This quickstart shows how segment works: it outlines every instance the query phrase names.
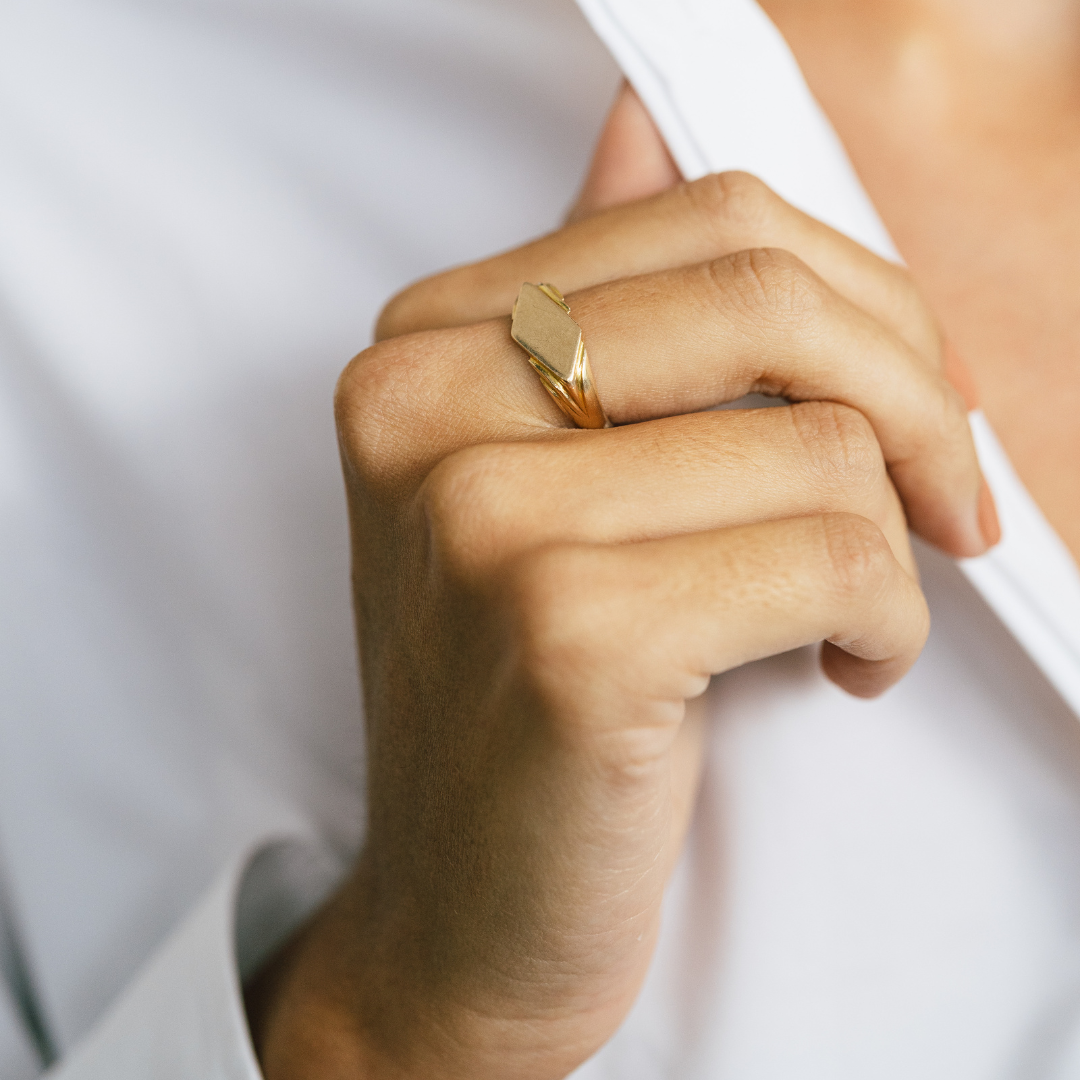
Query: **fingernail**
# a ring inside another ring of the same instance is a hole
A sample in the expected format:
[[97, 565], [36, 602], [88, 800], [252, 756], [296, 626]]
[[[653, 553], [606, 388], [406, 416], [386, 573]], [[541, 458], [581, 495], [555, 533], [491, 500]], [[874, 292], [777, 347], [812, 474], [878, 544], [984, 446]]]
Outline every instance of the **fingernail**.
[[986, 480], [982, 477], [979, 491], [977, 515], [980, 529], [987, 548], [995, 546], [1001, 540], [1001, 528], [994, 500]]

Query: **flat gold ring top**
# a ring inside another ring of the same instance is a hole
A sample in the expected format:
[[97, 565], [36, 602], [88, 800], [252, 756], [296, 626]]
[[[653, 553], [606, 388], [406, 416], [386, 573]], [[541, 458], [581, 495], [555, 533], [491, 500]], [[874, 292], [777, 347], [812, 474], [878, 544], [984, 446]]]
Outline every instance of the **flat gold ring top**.
[[579, 428], [611, 427], [597, 395], [581, 328], [570, 315], [570, 310], [559, 290], [552, 285], [524, 283], [521, 287], [512, 312], [511, 336], [526, 352], [543, 385], [558, 406]]

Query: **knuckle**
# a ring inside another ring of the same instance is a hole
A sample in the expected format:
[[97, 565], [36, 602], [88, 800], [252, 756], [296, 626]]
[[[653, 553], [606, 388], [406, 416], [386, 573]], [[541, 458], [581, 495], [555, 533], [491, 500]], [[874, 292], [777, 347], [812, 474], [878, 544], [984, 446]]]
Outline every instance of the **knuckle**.
[[929, 309], [914, 280], [907, 268], [893, 262], [883, 262], [885, 278], [890, 283], [897, 302], [904, 314], [933, 330], [937, 329]]
[[596, 586], [588, 569], [592, 561], [587, 552], [570, 545], [560, 545], [532, 551], [527, 558], [517, 560], [507, 578], [504, 595], [508, 605], [520, 667], [531, 683], [546, 696], [569, 683], [569, 677], [576, 673], [586, 674], [591, 667], [596, 637]]
[[887, 540], [881, 530], [869, 519], [853, 514], [826, 514], [821, 519], [825, 554], [834, 588], [844, 596], [864, 598], [881, 594], [895, 574], [896, 564]]
[[966, 439], [970, 435], [970, 426], [968, 418], [968, 405], [962, 393], [950, 382], [946, 378], [942, 377], [939, 382], [942, 394], [942, 412], [944, 423], [962, 431]]
[[424, 473], [431, 467], [435, 448], [431, 440], [445, 424], [441, 411], [445, 380], [439, 377], [441, 367], [461, 344], [453, 340], [454, 331], [425, 331], [380, 342], [360, 353], [343, 371], [335, 391], [334, 408], [338, 435], [347, 481], [367, 484], [372, 490], [405, 487], [413, 491]]
[[827, 294], [825, 284], [801, 260], [786, 250], [774, 248], [751, 248], [719, 259], [710, 264], [712, 278], [725, 300], [733, 298], [757, 320], [774, 325], [806, 324], [817, 319], [823, 310]]
[[610, 599], [598, 553], [587, 545], [554, 544], [534, 550], [516, 561], [511, 571], [508, 590], [523, 657], [528, 667], [540, 672], [578, 668], [589, 670], [607, 634], [605, 628], [610, 620]]
[[942, 370], [944, 359], [944, 340], [940, 327], [929, 306], [908, 270], [904, 267], [891, 263], [884, 263], [884, 273], [891, 286], [892, 303], [898, 313], [897, 322], [902, 329], [902, 335], [915, 352], [936, 370]]
[[403, 386], [416, 359], [396, 343], [372, 345], [353, 359], [339, 377], [334, 398], [334, 410], [340, 445], [347, 468], [369, 480], [378, 480], [393, 468], [398, 440], [400, 405], [403, 399]]
[[586, 557], [577, 545], [554, 544], [531, 551], [510, 568], [507, 594], [524, 639], [541, 647], [541, 652], [550, 647], [558, 648], [579, 636], [576, 631], [583, 621], [589, 575], [585, 568]]
[[375, 340], [379, 342], [409, 333], [421, 327], [424, 321], [423, 315], [427, 310], [431, 288], [428, 279], [413, 284], [398, 293], [389, 300], [378, 315], [375, 326]]
[[860, 410], [834, 402], [812, 401], [794, 405], [790, 413], [800, 444], [806, 453], [812, 470], [832, 489], [841, 488], [859, 495], [871, 496], [877, 492], [887, 475], [883, 454], [871, 423]]
[[719, 226], [728, 232], [732, 227], [756, 231], [768, 223], [778, 198], [766, 184], [752, 174], [740, 171], [730, 171], [708, 175], [686, 186], [687, 191], [698, 211], [710, 225]]
[[920, 398], [919, 433], [915, 449], [917, 453], [946, 453], [959, 456], [955, 460], [967, 460], [973, 468], [976, 463], [966, 402], [960, 392], [943, 377], [931, 376]]
[[489, 445], [466, 447], [443, 459], [428, 475], [420, 486], [418, 498], [432, 554], [443, 571], [460, 578], [472, 578], [502, 546], [507, 523], [514, 517], [512, 487], [505, 482], [503, 448]]

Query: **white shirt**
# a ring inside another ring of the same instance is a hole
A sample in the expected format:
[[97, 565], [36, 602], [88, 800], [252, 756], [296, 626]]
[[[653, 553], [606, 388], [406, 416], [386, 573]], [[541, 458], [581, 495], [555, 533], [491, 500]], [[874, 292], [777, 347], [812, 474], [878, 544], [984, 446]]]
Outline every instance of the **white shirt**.
[[[616, 69], [568, 3], [330, 0], [171, 6], [162, 2], [27, 0], [9, 7], [0, 41], [0, 125], [0, 489], [2, 530], [0, 833], [9, 984], [34, 998], [67, 1079], [258, 1077], [244, 1022], [238, 980], [327, 889], [362, 837], [360, 727], [348, 610], [346, 541], [328, 401], [337, 369], [363, 343], [380, 300], [410, 277], [511, 244], [554, 223], [570, 198], [616, 81]], [[930, 550], [918, 550], [935, 628], [912, 675], [875, 703], [855, 702], [820, 678], [809, 649], [746, 667], [714, 681], [709, 762], [686, 853], [670, 888], [656, 961], [634, 1012], [610, 1044], [580, 1070], [581, 1078], [1058, 1078], [1080, 1070], [1080, 624], [1080, 582], [1074, 564], [1019, 484], [984, 422], [975, 418], [982, 459], [1003, 516], [1004, 544], [960, 569]], [[891, 244], [778, 34], [750, 0], [588, 0], [582, 6], [657, 118], [684, 172], [747, 167], [792, 201], [886, 254]], [[12, 995], [0, 1003], [0, 1078], [20, 1080], [39, 1071]]]

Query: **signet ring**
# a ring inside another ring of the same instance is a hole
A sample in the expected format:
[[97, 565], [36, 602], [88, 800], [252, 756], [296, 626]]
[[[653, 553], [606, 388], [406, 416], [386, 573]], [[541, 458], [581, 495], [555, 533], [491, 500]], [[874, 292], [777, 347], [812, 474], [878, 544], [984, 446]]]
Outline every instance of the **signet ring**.
[[558, 406], [579, 428], [601, 428], [613, 426], [607, 418], [597, 395], [581, 328], [570, 315], [570, 310], [559, 290], [552, 285], [523, 283], [512, 311], [511, 337], [526, 352], [543, 385]]

